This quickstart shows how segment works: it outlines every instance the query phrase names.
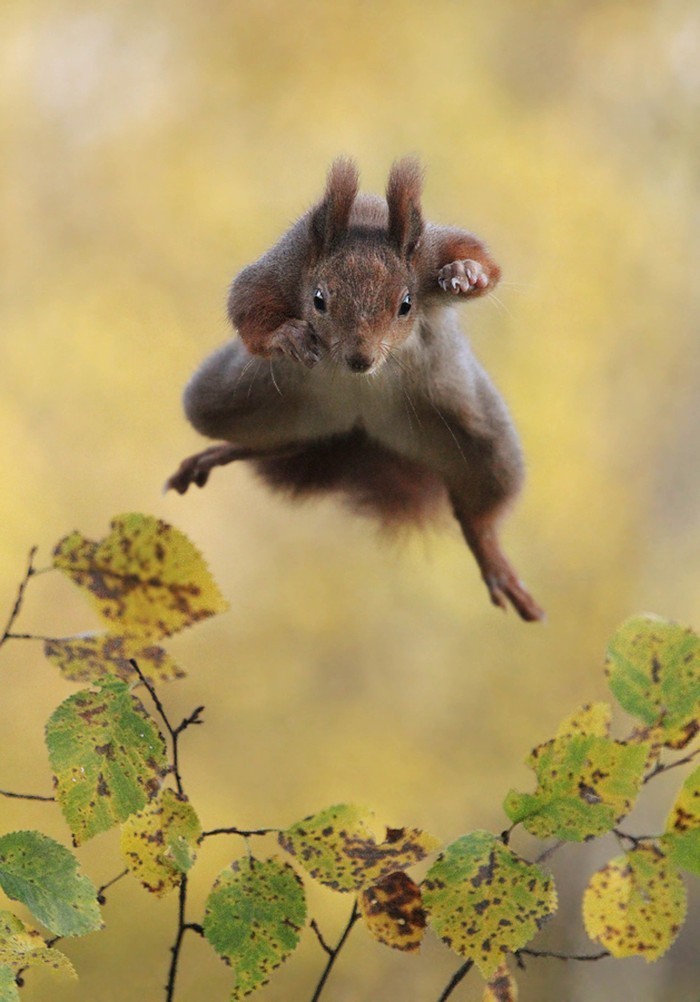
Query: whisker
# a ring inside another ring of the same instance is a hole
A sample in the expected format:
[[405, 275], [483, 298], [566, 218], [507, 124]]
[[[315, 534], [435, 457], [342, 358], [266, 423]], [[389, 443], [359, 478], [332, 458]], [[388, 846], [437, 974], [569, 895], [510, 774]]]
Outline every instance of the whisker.
[[469, 466], [468, 462], [457, 437], [442, 413], [429, 396], [430, 403], [433, 409], [447, 429], [455, 444], [466, 466]]
[[270, 358], [269, 362], [271, 379], [275, 388], [281, 398], [283, 395], [278, 385], [275, 377], [272, 358]]

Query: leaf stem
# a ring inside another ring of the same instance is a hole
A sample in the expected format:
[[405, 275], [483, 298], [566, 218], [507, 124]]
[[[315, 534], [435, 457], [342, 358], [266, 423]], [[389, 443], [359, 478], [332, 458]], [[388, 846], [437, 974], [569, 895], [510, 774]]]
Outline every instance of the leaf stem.
[[34, 567], [34, 561], [38, 547], [34, 545], [30, 550], [28, 556], [27, 565], [24, 576], [18, 587], [16, 598], [0, 640], [0, 648], [12, 635], [12, 628], [21, 611], [24, 599], [26, 588], [31, 577], [36, 573]]
[[319, 933], [317, 927], [314, 922], [312, 926], [323, 948], [328, 955], [328, 960], [320, 978], [310, 1002], [318, 1002], [321, 996], [322, 991], [338, 956], [348, 938], [351, 931], [360, 916], [357, 900], [355, 900], [349, 919], [335, 947], [330, 949]]
[[446, 987], [439, 997], [437, 1002], [445, 1002], [456, 988], [471, 970], [474, 964], [473, 960], [467, 960], [455, 973]]

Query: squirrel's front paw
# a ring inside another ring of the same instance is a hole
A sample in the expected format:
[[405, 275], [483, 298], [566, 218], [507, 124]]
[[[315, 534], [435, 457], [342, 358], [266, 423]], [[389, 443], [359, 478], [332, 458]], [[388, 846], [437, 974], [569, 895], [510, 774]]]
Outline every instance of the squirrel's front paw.
[[442, 267], [438, 273], [438, 283], [442, 289], [455, 295], [466, 294], [483, 291], [488, 287], [489, 281], [488, 275], [480, 263], [468, 259], [455, 261]]
[[271, 340], [271, 350], [273, 356], [286, 356], [311, 368], [318, 363], [321, 357], [321, 343], [310, 324], [303, 320], [292, 319], [286, 322], [276, 329]]

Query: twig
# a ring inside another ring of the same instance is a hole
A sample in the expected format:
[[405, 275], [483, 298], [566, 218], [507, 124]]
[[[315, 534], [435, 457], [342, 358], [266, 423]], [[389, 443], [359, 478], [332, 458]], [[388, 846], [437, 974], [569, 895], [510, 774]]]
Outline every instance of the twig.
[[535, 860], [535, 864], [540, 864], [544, 862], [566, 844], [566, 840], [563, 839], [556, 842], [551, 846], [544, 850]]
[[637, 836], [626, 833], [618, 829], [613, 829], [612, 832], [619, 840], [625, 840], [631, 843], [636, 849], [637, 846], [646, 842], [652, 842], [660, 838], [660, 835], [645, 835]]
[[27, 794], [8, 791], [0, 789], [0, 795], [8, 798], [49, 802], [55, 802], [56, 798], [50, 795], [46, 796], [45, 795]]
[[129, 874], [130, 870], [126, 868], [119, 873], [119, 874], [100, 886], [97, 890], [96, 896], [99, 904], [103, 906], [106, 902], [105, 891], [120, 881]]
[[439, 997], [437, 1002], [445, 1002], [456, 988], [471, 970], [473, 966], [473, 960], [467, 960], [455, 973], [446, 987]]
[[310, 922], [310, 927], [314, 932], [321, 947], [329, 956], [333, 956], [333, 950], [326, 942], [315, 919], [313, 917]]
[[23, 578], [19, 585], [14, 605], [11, 611], [6, 625], [0, 639], [0, 648], [11, 636], [12, 628], [21, 611], [26, 588], [31, 577], [36, 573], [34, 567], [34, 560], [38, 548], [34, 545], [29, 552], [26, 570]]
[[179, 888], [178, 913], [178, 925], [176, 939], [171, 951], [172, 955], [166, 987], [166, 1002], [173, 1002], [180, 953], [185, 931], [194, 928], [194, 924], [185, 923], [185, 914], [187, 895], [187, 875], [183, 873]]
[[328, 956], [328, 960], [313, 994], [310, 1002], [318, 1002], [326, 982], [329, 976], [337, 958], [345, 943], [354, 925], [360, 917], [357, 900], [355, 900], [351, 914], [344, 930], [335, 948], [329, 948], [316, 929], [315, 930], [320, 942]]
[[146, 688], [170, 736], [172, 745], [172, 763], [171, 768], [175, 781], [177, 791], [180, 796], [184, 796], [184, 789], [179, 768], [179, 750], [178, 743], [180, 734], [190, 726], [202, 724], [201, 714], [204, 709], [203, 705], [198, 707], [176, 727], [172, 726], [154, 687], [141, 670], [135, 659], [130, 659], [130, 663], [140, 680]]
[[210, 837], [223, 834], [240, 836], [246, 838], [256, 836], [264, 836], [270, 834], [278, 834], [281, 829], [269, 828], [263, 828], [251, 830], [246, 830], [233, 827], [221, 827], [202, 832], [199, 838], [199, 842]]
[[673, 769], [691, 762], [700, 755], [700, 746], [692, 752], [682, 758], [668, 764], [657, 763], [654, 767], [644, 778], [642, 783], [645, 784], [658, 775], [664, 773]]
[[606, 950], [602, 950], [595, 954], [568, 954], [551, 951], [524, 948], [516, 951], [515, 955], [518, 959], [523, 956], [527, 956], [535, 958], [539, 958], [556, 959], [564, 961], [576, 961], [580, 962], [597, 961], [611, 956], [610, 952]]

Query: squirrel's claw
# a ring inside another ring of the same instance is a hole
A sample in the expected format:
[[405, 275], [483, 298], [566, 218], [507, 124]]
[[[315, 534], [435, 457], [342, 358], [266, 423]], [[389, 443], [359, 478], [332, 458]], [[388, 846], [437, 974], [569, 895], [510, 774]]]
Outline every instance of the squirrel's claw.
[[452, 262], [442, 267], [438, 273], [438, 283], [442, 289], [455, 295], [468, 294], [485, 290], [489, 283], [488, 275], [480, 263], [473, 260], [466, 259]]
[[312, 368], [321, 360], [321, 343], [308, 321], [292, 319], [282, 324], [275, 332], [271, 341], [271, 350], [273, 355], [288, 357], [304, 365], [308, 368]]

